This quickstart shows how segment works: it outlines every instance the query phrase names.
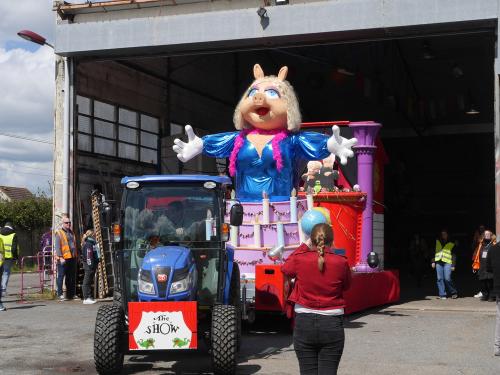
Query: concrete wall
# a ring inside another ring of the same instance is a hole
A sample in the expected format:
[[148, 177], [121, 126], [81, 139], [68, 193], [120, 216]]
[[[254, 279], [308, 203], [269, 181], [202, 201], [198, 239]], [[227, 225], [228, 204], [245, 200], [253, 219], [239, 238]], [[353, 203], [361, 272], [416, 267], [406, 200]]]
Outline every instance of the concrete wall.
[[255, 13], [263, 3], [257, 0], [248, 1], [221, 1], [173, 6], [159, 6], [146, 9], [141, 8], [113, 11], [112, 7], [103, 12], [86, 14], [76, 13], [73, 22], [60, 22], [56, 29], [56, 52], [66, 55], [88, 54], [99, 55], [125, 55], [151, 53], [180, 53], [238, 48], [267, 48], [275, 46], [324, 41], [335, 41], [388, 37], [404, 34], [419, 35], [423, 27], [428, 30], [457, 29], [456, 24], [460, 23], [463, 30], [472, 22], [498, 19], [498, 0], [471, 1], [467, 0], [355, 0], [293, 1], [287, 6], [267, 6], [267, 19], [263, 20]]

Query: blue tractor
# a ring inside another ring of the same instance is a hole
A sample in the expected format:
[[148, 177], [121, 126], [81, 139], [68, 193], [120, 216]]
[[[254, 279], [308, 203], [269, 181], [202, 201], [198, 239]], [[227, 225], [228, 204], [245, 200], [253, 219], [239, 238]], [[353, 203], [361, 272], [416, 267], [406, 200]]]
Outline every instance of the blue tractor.
[[[198, 348], [198, 341], [202, 339], [208, 346], [215, 374], [234, 374], [236, 366], [236, 354], [240, 345], [241, 331], [240, 294], [240, 277], [238, 265], [234, 261], [234, 250], [226, 244], [229, 234], [229, 223], [224, 222], [226, 203], [231, 182], [230, 178], [202, 175], [162, 175], [152, 176], [124, 177], [121, 182], [124, 188], [118, 221], [113, 225], [113, 261], [114, 291], [113, 302], [100, 307], [97, 314], [94, 339], [94, 358], [98, 374], [120, 373], [123, 368], [124, 356], [128, 354], [139, 354], [153, 350], [186, 350]], [[229, 215], [231, 225], [241, 225], [243, 213], [240, 205], [234, 204]]]

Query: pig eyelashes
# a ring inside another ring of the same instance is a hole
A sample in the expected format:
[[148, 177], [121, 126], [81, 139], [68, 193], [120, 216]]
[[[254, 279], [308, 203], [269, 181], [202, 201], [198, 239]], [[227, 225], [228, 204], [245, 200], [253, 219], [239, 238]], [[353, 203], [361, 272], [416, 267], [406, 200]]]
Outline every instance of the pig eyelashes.
[[[263, 91], [268, 99], [275, 99], [282, 98], [278, 89], [273, 87], [269, 87], [271, 88], [267, 88]], [[256, 96], [254, 95], [260, 91], [257, 87], [252, 87], [249, 91], [247, 95], [247, 97], [252, 98], [250, 97]]]

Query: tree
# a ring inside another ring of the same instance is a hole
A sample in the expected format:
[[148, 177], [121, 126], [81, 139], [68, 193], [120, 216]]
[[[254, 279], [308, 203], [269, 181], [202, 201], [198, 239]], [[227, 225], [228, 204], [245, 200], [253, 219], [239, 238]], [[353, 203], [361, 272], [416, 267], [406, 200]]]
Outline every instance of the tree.
[[3, 224], [7, 221], [11, 221], [16, 227], [31, 231], [35, 229], [39, 229], [51, 226], [52, 218], [52, 199], [40, 196], [18, 201], [6, 202], [0, 203], [0, 224]]

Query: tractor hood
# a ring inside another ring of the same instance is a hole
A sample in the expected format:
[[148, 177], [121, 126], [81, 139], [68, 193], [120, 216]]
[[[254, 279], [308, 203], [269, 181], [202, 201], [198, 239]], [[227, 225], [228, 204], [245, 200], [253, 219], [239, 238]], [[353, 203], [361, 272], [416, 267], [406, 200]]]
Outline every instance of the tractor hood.
[[141, 268], [145, 270], [151, 270], [155, 267], [159, 266], [164, 267], [169, 267], [173, 270], [189, 267], [193, 262], [193, 257], [190, 249], [182, 246], [161, 246], [148, 252], [145, 257]]

